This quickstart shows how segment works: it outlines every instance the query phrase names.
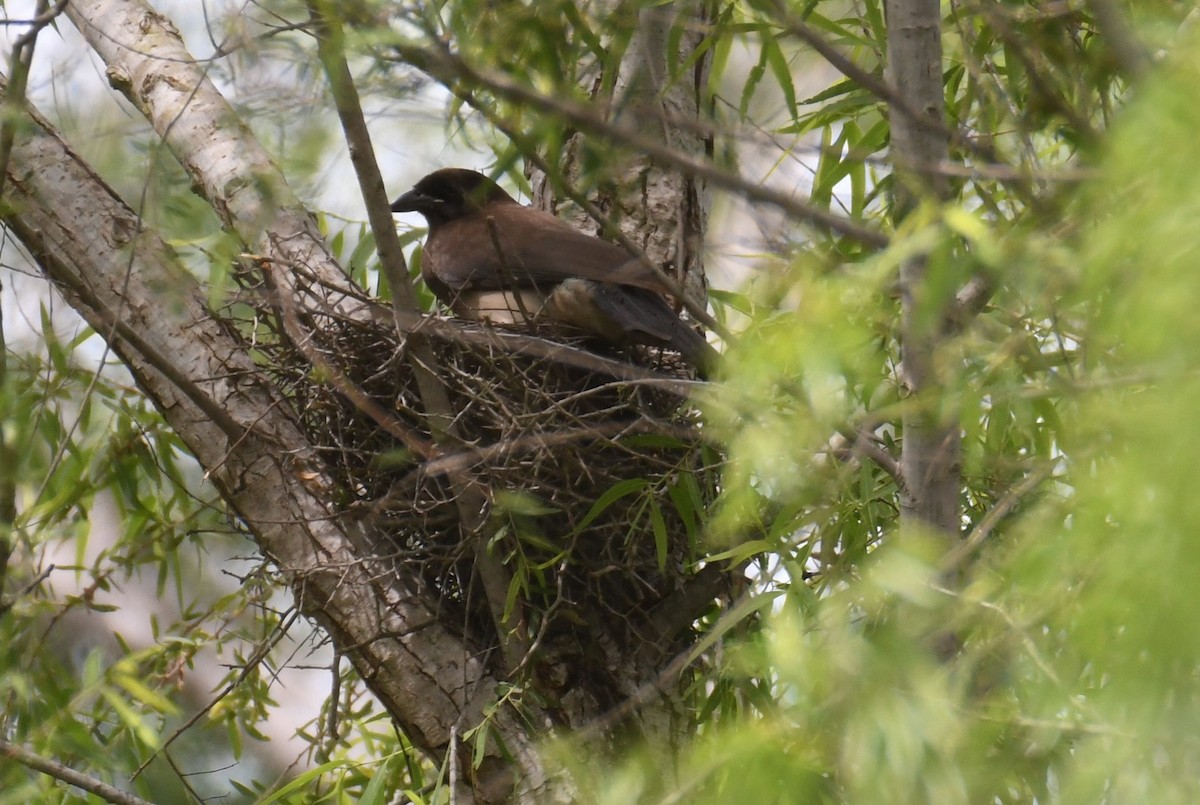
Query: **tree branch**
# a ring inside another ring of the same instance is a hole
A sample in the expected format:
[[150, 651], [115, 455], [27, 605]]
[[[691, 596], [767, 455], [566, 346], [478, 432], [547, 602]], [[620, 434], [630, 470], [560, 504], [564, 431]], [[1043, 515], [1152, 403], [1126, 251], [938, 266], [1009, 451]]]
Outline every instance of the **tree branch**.
[[45, 774], [70, 785], [97, 796], [115, 805], [156, 805], [150, 802], [116, 788], [102, 781], [79, 772], [61, 763], [43, 757], [27, 749], [0, 739], [0, 756], [7, 757], [35, 771]]
[[1000, 499], [979, 521], [964, 540], [943, 557], [941, 564], [944, 573], [950, 573], [960, 568], [984, 543], [999, 524], [1024, 497], [1036, 489], [1043, 482], [1053, 474], [1056, 462], [1049, 462], [1030, 473], [1018, 483], [1008, 489]]
[[[393, 289], [394, 313], [398, 330], [405, 311], [418, 311], [416, 296], [406, 270], [404, 257], [356, 88], [344, 55], [344, 35], [333, 4], [320, 0], [310, 0], [309, 9], [317, 23], [318, 49], [347, 141], [383, 268]], [[499, 639], [505, 670], [510, 674], [519, 666], [529, 649], [530, 640], [522, 606], [507, 607], [512, 574], [489, 549], [490, 535], [486, 530], [491, 498], [485, 486], [462, 470], [449, 472], [455, 491], [455, 503], [464, 543], [474, 544], [475, 566]], [[435, 443], [444, 448], [464, 442], [455, 423], [455, 413], [441, 378], [436, 374], [437, 358], [419, 331], [408, 342], [410, 361]]]
[[[905, 260], [900, 266], [902, 367], [901, 378], [910, 396], [903, 415], [900, 498], [902, 525], [919, 525], [956, 537], [960, 530], [960, 506], [959, 502], [961, 437], [957, 416], [947, 413], [934, 401], [943, 383], [937, 358], [942, 342], [942, 322], [948, 311], [932, 307], [930, 264], [926, 255], [919, 254]], [[891, 85], [904, 88], [907, 104], [929, 118], [940, 121], [945, 114], [942, 82], [941, 9], [939, 0], [886, 0], [888, 71]], [[925, 198], [942, 199], [948, 191], [944, 177], [919, 170], [915, 166], [940, 164], [948, 160], [948, 138], [933, 126], [916, 124], [908, 115], [900, 114], [891, 117], [891, 147], [895, 185], [894, 219], [898, 223]]]
[[483, 88], [511, 101], [528, 105], [586, 130], [593, 136], [604, 138], [645, 154], [661, 164], [670, 166], [689, 176], [702, 179], [737, 193], [749, 200], [773, 205], [798, 218], [825, 230], [848, 237], [872, 248], [884, 248], [890, 239], [881, 232], [796, 199], [793, 195], [745, 181], [742, 177], [722, 170], [708, 162], [677, 151], [633, 128], [609, 122], [586, 106], [541, 93], [504, 76], [477, 70], [444, 47], [435, 50], [406, 43], [393, 45], [401, 60], [425, 72], [449, 87], [460, 81]]

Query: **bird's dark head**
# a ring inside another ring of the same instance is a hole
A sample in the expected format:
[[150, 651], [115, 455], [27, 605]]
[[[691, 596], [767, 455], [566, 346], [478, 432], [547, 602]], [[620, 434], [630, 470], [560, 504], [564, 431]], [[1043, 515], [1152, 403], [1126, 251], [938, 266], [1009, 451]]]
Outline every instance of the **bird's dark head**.
[[480, 210], [489, 203], [515, 203], [514, 199], [491, 179], [476, 171], [456, 168], [445, 168], [434, 172], [421, 179], [411, 190], [397, 198], [390, 207], [393, 212], [419, 212], [425, 217], [431, 228]]

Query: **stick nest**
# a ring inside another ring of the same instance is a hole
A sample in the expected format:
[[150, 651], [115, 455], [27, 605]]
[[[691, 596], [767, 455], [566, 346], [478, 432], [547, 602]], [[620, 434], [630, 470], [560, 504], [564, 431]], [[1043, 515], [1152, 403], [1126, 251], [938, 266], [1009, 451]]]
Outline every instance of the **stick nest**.
[[[508, 606], [521, 606], [530, 630], [543, 648], [557, 644], [556, 655], [604, 652], [608, 664], [654, 643], [659, 654], [670, 654], [687, 644], [687, 627], [699, 612], [685, 616], [682, 629], [662, 630], [661, 611], [697, 572], [697, 522], [715, 494], [717, 456], [702, 444], [696, 411], [677, 393], [651, 381], [624, 380], [549, 358], [516, 353], [443, 335], [430, 338], [438, 374], [448, 391], [460, 440], [431, 462], [414, 455], [333, 383], [314, 380], [313, 349], [357, 388], [414, 432], [431, 439], [406, 343], [384, 314], [373, 321], [323, 320], [316, 339], [302, 351], [287, 337], [277, 338], [267, 352], [337, 487], [343, 512], [369, 525], [379, 556], [389, 556], [420, 572], [440, 618], [485, 649], [498, 643], [493, 618], [473, 567], [480, 538], [509, 575]], [[487, 508], [482, 534], [464, 534], [449, 466], [482, 485]], [[677, 379], [691, 376], [674, 356], [639, 349], [622, 357]]]

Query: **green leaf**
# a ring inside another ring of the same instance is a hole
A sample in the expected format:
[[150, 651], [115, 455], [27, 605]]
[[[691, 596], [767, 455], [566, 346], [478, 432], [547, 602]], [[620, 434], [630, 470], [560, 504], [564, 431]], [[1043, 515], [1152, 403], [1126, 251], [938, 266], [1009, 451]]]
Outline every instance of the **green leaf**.
[[711, 647], [731, 630], [739, 626], [750, 617], [768, 607], [778, 598], [783, 595], [785, 591], [771, 591], [755, 596], [743, 598], [721, 618], [716, 628], [709, 631], [692, 649], [689, 655], [692, 660], [701, 656]]
[[358, 801], [358, 805], [383, 805], [388, 801], [389, 791], [388, 787], [391, 769], [396, 759], [396, 753], [387, 757], [377, 770], [364, 790], [362, 796]]
[[657, 564], [660, 572], [665, 572], [668, 555], [668, 536], [666, 524], [660, 508], [656, 499], [650, 497], [649, 514], [655, 543]]
[[765, 41], [763, 46], [767, 62], [784, 96], [785, 103], [790, 116], [793, 120], [797, 115], [797, 103], [791, 68], [779, 45], [779, 39], [771, 38]]
[[127, 673], [117, 673], [113, 674], [113, 681], [120, 687], [124, 689], [136, 700], [160, 713], [171, 715], [176, 715], [179, 711], [175, 704], [157, 692], [151, 689], [135, 677]]
[[750, 103], [766, 70], [768, 56], [766, 47], [761, 47], [758, 62], [751, 68], [743, 85], [740, 97], [738, 111], [739, 119], [746, 119]]
[[271, 805], [276, 802], [280, 802], [293, 793], [313, 787], [322, 776], [334, 770], [349, 768], [353, 765], [353, 761], [341, 759], [327, 762], [304, 772], [291, 781], [272, 792], [265, 798], [258, 801], [255, 805]]
[[143, 745], [152, 750], [160, 748], [162, 741], [158, 733], [146, 723], [143, 717], [130, 706], [123, 698], [110, 688], [101, 686], [100, 693], [127, 728], [129, 728]]
[[856, 90], [833, 102], [826, 104], [819, 109], [807, 115], [800, 116], [795, 123], [778, 129], [778, 133], [800, 134], [823, 127], [836, 125], [864, 113], [867, 110], [877, 108], [882, 104], [876, 97], [866, 91]]
[[649, 483], [645, 478], [631, 478], [617, 483], [604, 492], [595, 502], [573, 531], [577, 534], [581, 532], [614, 503], [627, 495], [642, 491], [648, 487]]

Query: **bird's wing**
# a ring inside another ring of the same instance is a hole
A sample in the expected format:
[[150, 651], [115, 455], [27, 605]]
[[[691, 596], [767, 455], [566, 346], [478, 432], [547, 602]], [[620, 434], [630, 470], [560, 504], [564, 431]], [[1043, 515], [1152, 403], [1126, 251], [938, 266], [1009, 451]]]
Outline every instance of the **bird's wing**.
[[668, 292], [658, 278], [619, 246], [578, 231], [565, 222], [547, 213], [513, 203], [487, 205], [484, 211], [447, 222], [431, 234], [426, 246], [425, 271], [451, 292], [467, 289], [486, 290], [545, 286], [547, 290], [565, 279], [576, 278], [634, 286], [662, 293]]
[[704, 375], [716, 365], [716, 352], [701, 335], [681, 320], [659, 294], [644, 289], [578, 279], [573, 279], [562, 283], [548, 299], [546, 310], [554, 318], [600, 336], [609, 342], [661, 346], [677, 351]]

